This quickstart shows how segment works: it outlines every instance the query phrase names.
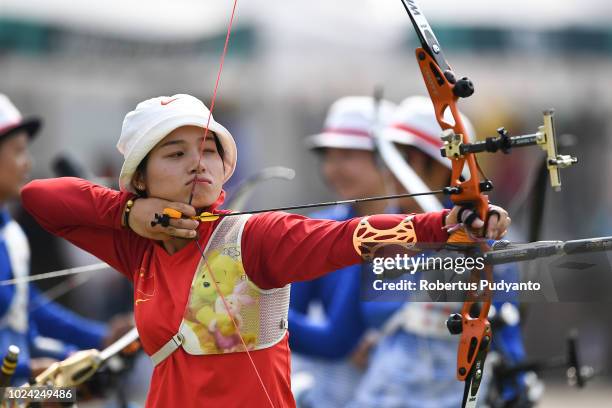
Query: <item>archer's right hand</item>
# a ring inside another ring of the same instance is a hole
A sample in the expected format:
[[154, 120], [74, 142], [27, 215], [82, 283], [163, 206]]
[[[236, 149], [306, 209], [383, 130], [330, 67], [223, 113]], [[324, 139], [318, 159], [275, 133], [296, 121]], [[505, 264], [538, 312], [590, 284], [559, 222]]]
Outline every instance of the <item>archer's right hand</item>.
[[169, 218], [169, 225], [165, 227], [158, 223], [154, 223], [157, 214], [162, 214], [165, 208], [170, 208], [178, 211], [182, 213], [184, 217], [196, 216], [196, 212], [195, 208], [187, 204], [178, 202], [173, 202], [156, 198], [140, 198], [135, 200], [130, 212], [128, 219], [129, 228], [139, 235], [145, 238], [161, 241], [165, 241], [176, 238], [192, 239], [196, 237], [196, 230], [199, 224], [198, 221], [186, 218], [177, 219]]

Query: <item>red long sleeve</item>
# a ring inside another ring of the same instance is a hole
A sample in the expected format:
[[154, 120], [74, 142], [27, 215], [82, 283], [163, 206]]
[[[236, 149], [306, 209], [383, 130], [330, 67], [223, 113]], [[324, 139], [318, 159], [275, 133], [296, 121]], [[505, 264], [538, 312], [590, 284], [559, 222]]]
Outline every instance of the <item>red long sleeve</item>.
[[21, 191], [22, 202], [25, 208], [47, 231], [64, 238], [106, 262], [132, 280], [134, 272], [138, 269], [145, 249], [149, 241], [138, 236], [127, 229], [120, 227], [123, 208], [131, 195], [93, 184], [85, 180], [65, 177], [53, 179], [35, 180], [27, 184]]
[[[276, 212], [262, 214], [251, 217], [247, 223], [242, 238], [243, 260], [248, 276], [261, 288], [281, 287], [290, 282], [314, 279], [334, 270], [358, 263], [362, 260], [353, 248], [353, 234], [361, 218], [356, 218], [341, 222], [326, 220], [310, 219], [299, 215]], [[413, 216], [413, 224], [419, 242], [445, 242], [449, 234], [442, 228], [445, 211], [422, 214]], [[381, 214], [369, 217], [370, 223], [380, 229], [391, 228], [399, 224], [407, 215]]]

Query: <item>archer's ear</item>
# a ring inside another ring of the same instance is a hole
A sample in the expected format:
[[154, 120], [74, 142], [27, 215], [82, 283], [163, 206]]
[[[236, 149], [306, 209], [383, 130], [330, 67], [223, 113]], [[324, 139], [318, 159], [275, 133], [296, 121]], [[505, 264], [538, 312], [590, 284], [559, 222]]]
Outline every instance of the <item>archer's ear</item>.
[[145, 193], [146, 189], [146, 185], [143, 173], [140, 169], [137, 169], [132, 178], [131, 183], [133, 188], [139, 193]]

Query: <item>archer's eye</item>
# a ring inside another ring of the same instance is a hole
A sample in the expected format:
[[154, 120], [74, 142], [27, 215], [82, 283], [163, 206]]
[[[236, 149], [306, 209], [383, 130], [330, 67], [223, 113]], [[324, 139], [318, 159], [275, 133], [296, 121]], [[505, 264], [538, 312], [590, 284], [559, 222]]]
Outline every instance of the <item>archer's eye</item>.
[[203, 152], [206, 153], [216, 153], [217, 151], [216, 145], [213, 143], [211, 143], [207, 142], [203, 147]]

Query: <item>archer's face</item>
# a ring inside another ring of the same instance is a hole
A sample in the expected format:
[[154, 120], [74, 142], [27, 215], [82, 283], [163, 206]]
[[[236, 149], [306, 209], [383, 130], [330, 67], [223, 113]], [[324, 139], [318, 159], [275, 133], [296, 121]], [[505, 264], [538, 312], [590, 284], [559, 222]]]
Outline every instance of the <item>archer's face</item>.
[[368, 196], [379, 190], [383, 178], [378, 168], [375, 163], [373, 153], [368, 151], [352, 149], [325, 148], [322, 152], [321, 156], [322, 160], [322, 173], [328, 185], [338, 194], [341, 199], [351, 199]]
[[224, 164], [217, 148], [213, 134], [208, 132], [206, 140], [202, 143], [205, 131], [201, 128], [194, 126], [184, 126], [176, 129], [158, 143], [150, 153], [147, 162], [144, 177], [136, 182], [143, 182], [149, 197], [155, 197], [173, 201], [187, 203], [193, 190], [193, 199], [191, 204], [196, 208], [204, 208], [209, 206], [217, 200], [221, 192], [224, 175]]
[[29, 138], [27, 132], [22, 131], [4, 139], [0, 144], [0, 204], [8, 200], [19, 196], [19, 192], [21, 188], [27, 180], [32, 164], [30, 155], [28, 149], [28, 144]]

